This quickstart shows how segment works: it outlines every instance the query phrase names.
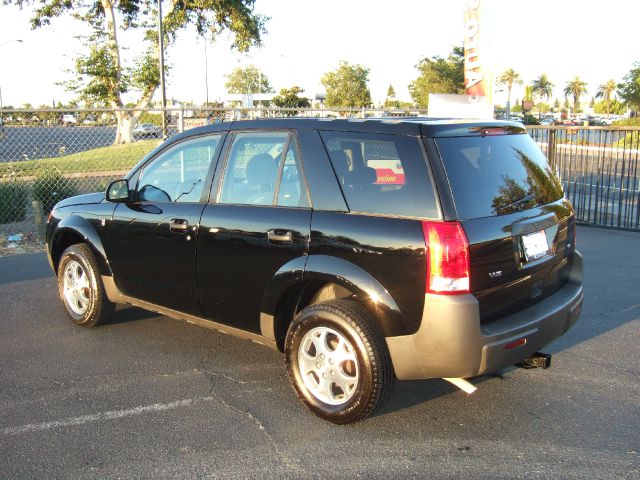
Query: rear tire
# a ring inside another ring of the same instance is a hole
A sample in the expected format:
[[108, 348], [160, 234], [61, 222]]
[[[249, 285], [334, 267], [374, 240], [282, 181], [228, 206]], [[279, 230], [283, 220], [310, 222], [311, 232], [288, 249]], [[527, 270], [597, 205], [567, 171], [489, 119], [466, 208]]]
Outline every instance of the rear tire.
[[58, 281], [59, 293], [67, 314], [75, 324], [86, 327], [92, 327], [104, 323], [112, 316], [115, 306], [107, 297], [101, 280], [99, 267], [89, 246], [85, 244], [76, 244], [69, 247], [63, 252], [58, 268]]
[[337, 300], [309, 306], [300, 312], [289, 327], [285, 343], [285, 352], [288, 375], [299, 399], [315, 414], [321, 418], [337, 424], [347, 424], [356, 422], [369, 416], [389, 399], [395, 382], [394, 372], [384, 337], [381, 333], [365, 308], [352, 300]]

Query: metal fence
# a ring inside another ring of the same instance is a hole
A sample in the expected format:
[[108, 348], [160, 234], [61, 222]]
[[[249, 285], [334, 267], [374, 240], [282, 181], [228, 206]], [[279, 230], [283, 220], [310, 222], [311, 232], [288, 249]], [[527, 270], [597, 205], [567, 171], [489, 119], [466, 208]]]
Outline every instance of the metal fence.
[[[266, 108], [236, 108], [202, 109], [194, 108], [170, 108], [165, 111], [166, 133], [162, 129], [162, 112], [158, 110], [67, 110], [51, 109], [29, 110], [1, 110], [0, 115], [0, 250], [18, 236], [36, 239], [38, 235], [38, 224], [58, 200], [72, 195], [103, 190], [109, 182], [122, 176], [143, 156], [161, 142], [163, 137], [198, 126], [222, 121], [289, 116], [358, 118], [425, 115], [420, 111], [347, 109], [339, 111], [323, 109], [274, 109]], [[639, 146], [640, 128], [564, 127], [548, 127], [536, 126], [529, 129], [531, 135], [545, 152], [562, 179], [566, 195], [574, 203], [579, 221], [600, 226], [640, 230], [640, 183]], [[117, 115], [134, 115], [138, 118], [138, 127], [132, 131], [132, 143], [116, 144]]]
[[582, 127], [536, 126], [529, 128], [529, 133], [546, 154], [552, 166], [561, 178], [566, 196], [572, 203], [576, 211], [577, 221], [596, 226], [634, 230], [640, 230], [640, 127]]

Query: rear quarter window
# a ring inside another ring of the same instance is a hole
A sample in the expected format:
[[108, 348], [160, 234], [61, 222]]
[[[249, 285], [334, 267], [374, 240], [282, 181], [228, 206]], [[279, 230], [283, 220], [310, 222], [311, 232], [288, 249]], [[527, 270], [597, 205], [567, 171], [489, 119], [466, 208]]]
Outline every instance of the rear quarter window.
[[437, 138], [435, 141], [441, 156], [451, 188], [458, 216], [461, 220], [503, 215], [516, 212], [551, 203], [563, 197], [562, 187], [558, 179], [549, 166], [546, 158], [528, 134], [473, 137]]
[[425, 218], [440, 218], [433, 186], [419, 138], [393, 135], [341, 132], [320, 132], [350, 211], [375, 214]]

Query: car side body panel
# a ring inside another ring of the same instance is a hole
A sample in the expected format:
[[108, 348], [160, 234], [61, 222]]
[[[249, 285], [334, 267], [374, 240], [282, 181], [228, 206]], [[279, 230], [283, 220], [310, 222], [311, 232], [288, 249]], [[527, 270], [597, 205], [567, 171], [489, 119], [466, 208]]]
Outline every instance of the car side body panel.
[[[394, 299], [392, 307], [386, 300], [381, 303], [386, 306], [382, 311], [396, 312], [390, 317], [384, 315], [380, 316], [381, 326], [386, 335], [403, 335], [415, 332], [419, 326], [423, 309], [426, 275], [426, 267], [424, 237], [419, 220], [393, 218], [355, 214], [328, 212], [314, 212], [311, 233], [310, 259], [307, 270], [311, 268], [312, 259], [321, 255], [324, 259], [335, 258], [333, 262], [325, 261], [327, 273], [331, 272], [331, 268], [351, 264], [350, 271], [366, 273], [367, 282], [374, 282], [370, 287], [366, 282], [357, 284], [365, 291], [379, 285], [383, 295], [376, 288], [373, 292], [381, 299]], [[340, 280], [345, 273], [337, 269], [332, 276]]]

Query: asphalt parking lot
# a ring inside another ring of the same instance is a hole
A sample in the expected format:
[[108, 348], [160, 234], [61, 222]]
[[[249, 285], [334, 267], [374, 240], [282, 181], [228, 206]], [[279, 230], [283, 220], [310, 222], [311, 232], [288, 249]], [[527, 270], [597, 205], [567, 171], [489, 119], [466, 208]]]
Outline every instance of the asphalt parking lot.
[[551, 370], [508, 369], [499, 376], [475, 378], [479, 390], [470, 397], [443, 381], [399, 382], [388, 406], [375, 417], [352, 426], [338, 427], [314, 418], [296, 399], [287, 379], [282, 355], [256, 344], [130, 307], [121, 307], [110, 324], [91, 330], [74, 326], [65, 316], [57, 298], [56, 283], [43, 254], [0, 258], [0, 478], [391, 478], [640, 478], [640, 233], [584, 228], [578, 230], [578, 248], [585, 255], [585, 304], [581, 318], [572, 330], [545, 350], [554, 354]]

